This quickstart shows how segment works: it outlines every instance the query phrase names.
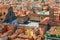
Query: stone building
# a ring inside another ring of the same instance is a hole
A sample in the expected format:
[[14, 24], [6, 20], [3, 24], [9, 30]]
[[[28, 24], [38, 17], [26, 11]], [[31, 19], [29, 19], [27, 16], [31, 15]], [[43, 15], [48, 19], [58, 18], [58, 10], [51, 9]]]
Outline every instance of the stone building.
[[56, 4], [60, 4], [60, 0], [48, 0], [50, 1], [46, 0], [46, 2], [50, 2]]

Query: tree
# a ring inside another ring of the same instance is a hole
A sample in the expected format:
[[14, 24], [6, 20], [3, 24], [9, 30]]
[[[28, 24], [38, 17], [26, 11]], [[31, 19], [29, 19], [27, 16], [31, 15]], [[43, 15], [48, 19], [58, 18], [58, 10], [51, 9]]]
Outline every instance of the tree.
[[22, 0], [18, 0], [18, 2], [22, 2]]
[[44, 1], [46, 0], [41, 0], [42, 3], [46, 2]]

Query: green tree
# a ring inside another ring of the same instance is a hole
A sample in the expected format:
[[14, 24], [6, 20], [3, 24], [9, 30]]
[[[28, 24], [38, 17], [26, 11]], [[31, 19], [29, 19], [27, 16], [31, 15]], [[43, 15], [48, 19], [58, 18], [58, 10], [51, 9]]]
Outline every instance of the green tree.
[[42, 3], [46, 2], [44, 1], [46, 0], [41, 0]]
[[37, 1], [39, 0], [35, 0], [33, 1]]
[[22, 0], [18, 0], [18, 2], [22, 2]]

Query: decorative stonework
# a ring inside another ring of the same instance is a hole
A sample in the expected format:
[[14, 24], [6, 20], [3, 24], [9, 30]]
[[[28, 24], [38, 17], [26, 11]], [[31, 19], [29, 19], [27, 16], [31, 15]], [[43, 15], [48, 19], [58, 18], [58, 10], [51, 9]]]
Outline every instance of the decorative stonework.
[[46, 2], [52, 2], [50, 3], [60, 4], [60, 0], [48, 0], [50, 1], [46, 0]]

